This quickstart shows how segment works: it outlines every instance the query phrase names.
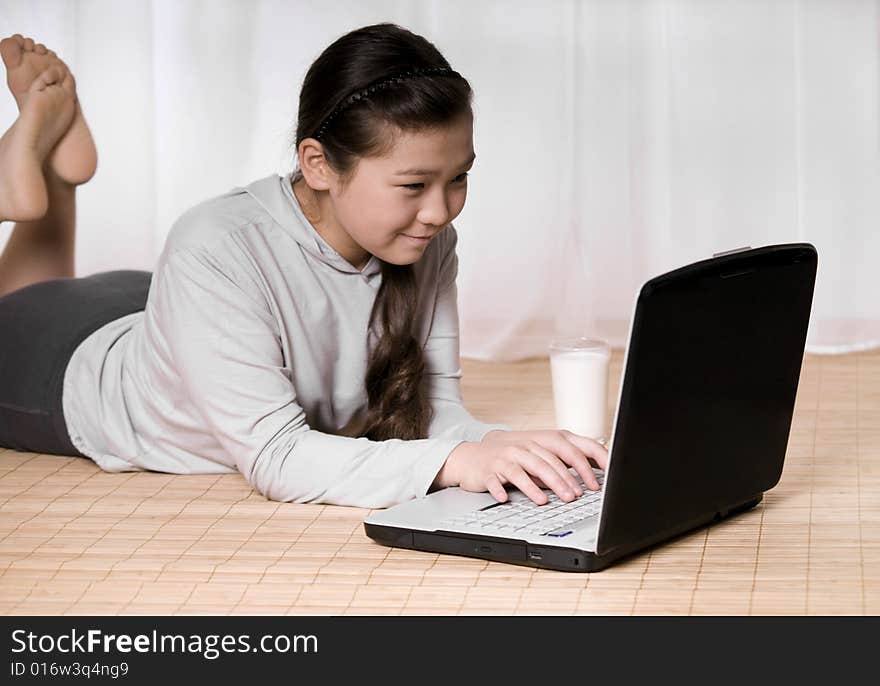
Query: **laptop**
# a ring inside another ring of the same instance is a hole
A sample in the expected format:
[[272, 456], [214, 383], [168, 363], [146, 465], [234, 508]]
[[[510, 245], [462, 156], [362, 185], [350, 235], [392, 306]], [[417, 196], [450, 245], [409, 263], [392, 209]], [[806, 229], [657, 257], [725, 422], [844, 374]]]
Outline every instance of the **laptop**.
[[509, 501], [499, 504], [491, 494], [469, 492], [455, 486], [370, 514], [364, 521], [366, 535], [387, 546], [466, 556], [547, 569], [587, 572], [598, 571], [623, 558], [756, 506], [781, 477], [805, 347], [817, 268], [817, 251], [809, 242], [730, 250], [647, 280], [635, 299], [609, 450], [607, 473], [594, 469], [603, 484], [597, 493], [584, 488], [584, 495], [567, 504], [545, 488], [549, 503], [539, 506], [508, 484]]

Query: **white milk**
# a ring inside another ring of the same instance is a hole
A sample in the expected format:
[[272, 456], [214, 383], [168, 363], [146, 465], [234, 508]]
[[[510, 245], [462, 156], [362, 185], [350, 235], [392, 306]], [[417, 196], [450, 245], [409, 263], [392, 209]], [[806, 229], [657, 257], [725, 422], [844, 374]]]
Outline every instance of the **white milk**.
[[552, 382], [557, 429], [566, 429], [574, 433], [598, 440], [605, 439], [605, 421], [608, 375], [609, 353], [607, 348], [596, 347], [578, 350], [551, 349], [550, 355]]

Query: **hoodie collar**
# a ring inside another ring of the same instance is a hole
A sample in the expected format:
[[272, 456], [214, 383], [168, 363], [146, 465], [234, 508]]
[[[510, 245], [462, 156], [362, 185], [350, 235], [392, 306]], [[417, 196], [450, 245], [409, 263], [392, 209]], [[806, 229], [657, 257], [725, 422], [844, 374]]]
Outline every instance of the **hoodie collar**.
[[242, 189], [253, 197], [278, 224], [290, 234], [303, 249], [315, 258], [344, 273], [360, 274], [368, 279], [381, 271], [381, 264], [378, 258], [372, 255], [363, 270], [358, 270], [329, 245], [306, 218], [292, 189], [291, 174], [285, 176], [271, 175], [250, 184]]

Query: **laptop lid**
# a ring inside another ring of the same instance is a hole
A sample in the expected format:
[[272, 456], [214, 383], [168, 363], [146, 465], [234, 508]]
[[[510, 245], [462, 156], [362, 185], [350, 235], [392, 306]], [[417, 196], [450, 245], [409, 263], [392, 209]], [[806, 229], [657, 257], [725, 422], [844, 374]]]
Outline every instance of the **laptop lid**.
[[762, 247], [697, 262], [646, 281], [636, 299], [610, 447], [612, 459], [607, 476], [596, 550], [602, 556], [643, 541], [660, 540], [686, 523], [726, 510], [773, 487], [781, 476], [804, 352], [817, 268], [817, 254], [814, 246], [804, 243]]

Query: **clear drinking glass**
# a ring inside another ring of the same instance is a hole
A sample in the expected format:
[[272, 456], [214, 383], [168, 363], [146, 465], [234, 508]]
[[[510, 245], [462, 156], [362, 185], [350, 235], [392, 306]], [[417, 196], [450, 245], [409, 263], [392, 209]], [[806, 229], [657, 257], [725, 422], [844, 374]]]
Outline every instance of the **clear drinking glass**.
[[574, 433], [594, 439], [604, 444], [607, 438], [605, 434], [607, 388], [610, 347], [605, 341], [581, 337], [552, 339], [549, 350], [556, 425], [558, 429], [566, 429]]

